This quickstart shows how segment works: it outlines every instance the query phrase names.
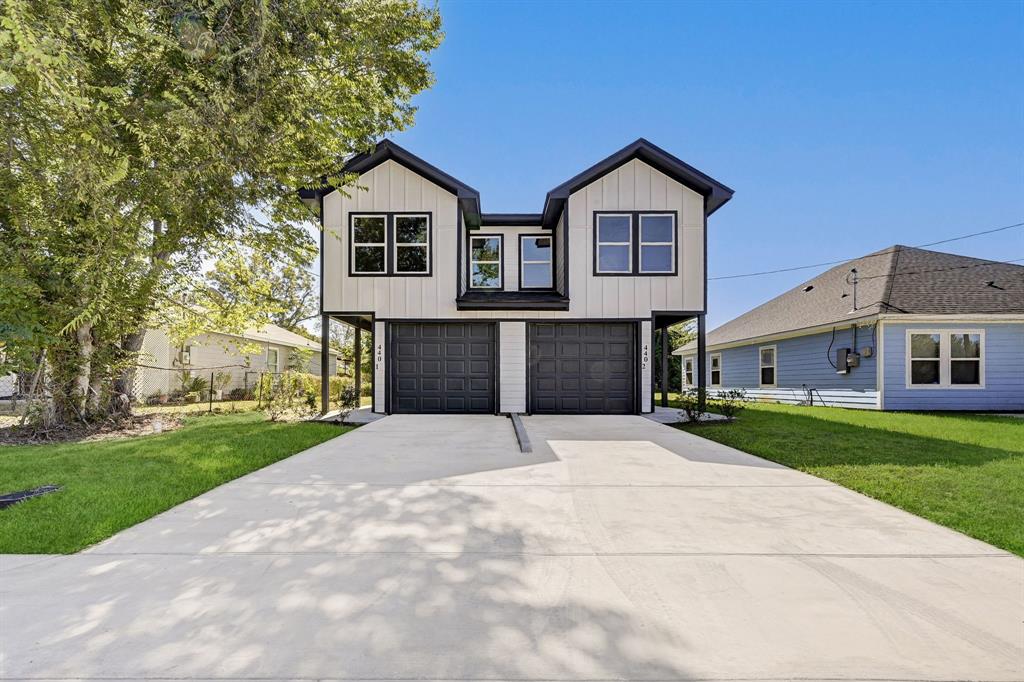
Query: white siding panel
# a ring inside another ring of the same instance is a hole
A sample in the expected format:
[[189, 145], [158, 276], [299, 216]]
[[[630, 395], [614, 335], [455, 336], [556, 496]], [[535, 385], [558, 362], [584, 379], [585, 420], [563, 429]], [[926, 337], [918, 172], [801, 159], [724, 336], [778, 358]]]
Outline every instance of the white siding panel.
[[641, 395], [641, 412], [653, 412], [652, 401], [652, 373], [653, 369], [652, 346], [652, 322], [643, 320], [640, 324], [640, 344], [639, 348], [641, 367], [640, 385]]
[[374, 325], [374, 397], [375, 412], [384, 412], [385, 406], [386, 364], [385, 322], [377, 322]]
[[526, 322], [501, 322], [499, 326], [499, 378], [500, 390], [499, 411], [503, 413], [526, 413]]

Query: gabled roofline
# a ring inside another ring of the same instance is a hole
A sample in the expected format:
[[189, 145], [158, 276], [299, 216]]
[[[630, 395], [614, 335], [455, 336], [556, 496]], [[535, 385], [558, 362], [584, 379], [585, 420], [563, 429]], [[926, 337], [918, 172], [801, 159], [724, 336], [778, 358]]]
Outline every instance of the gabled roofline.
[[565, 202], [571, 194], [634, 159], [639, 159], [667, 175], [706, 198], [706, 215], [710, 215], [731, 199], [734, 193], [732, 189], [643, 138], [639, 139], [626, 146], [548, 192], [545, 201], [543, 215], [545, 225], [550, 225], [557, 221]]
[[[864, 326], [882, 317], [877, 313], [870, 314], [813, 326], [762, 335], [715, 344], [710, 343], [706, 344], [706, 351], [719, 350], [750, 345], [777, 341], [828, 332], [834, 328], [847, 327], [851, 325]], [[687, 356], [696, 353], [696, 341], [692, 341], [672, 351], [673, 355]]]

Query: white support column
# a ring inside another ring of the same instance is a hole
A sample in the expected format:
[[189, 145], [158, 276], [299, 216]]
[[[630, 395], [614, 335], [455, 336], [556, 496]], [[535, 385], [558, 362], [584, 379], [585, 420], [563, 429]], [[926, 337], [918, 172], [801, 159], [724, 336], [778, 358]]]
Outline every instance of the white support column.
[[373, 339], [374, 345], [374, 401], [375, 411], [381, 413], [385, 411], [386, 360], [385, 322], [379, 321], [374, 323], [374, 335]]
[[641, 412], [648, 413], [653, 411], [652, 401], [653, 359], [652, 336], [652, 322], [643, 320], [640, 324], [640, 344], [639, 351], [641, 360], [640, 368]]
[[500, 389], [499, 402], [499, 413], [523, 413], [527, 412], [526, 395], [526, 322], [499, 322], [498, 368]]

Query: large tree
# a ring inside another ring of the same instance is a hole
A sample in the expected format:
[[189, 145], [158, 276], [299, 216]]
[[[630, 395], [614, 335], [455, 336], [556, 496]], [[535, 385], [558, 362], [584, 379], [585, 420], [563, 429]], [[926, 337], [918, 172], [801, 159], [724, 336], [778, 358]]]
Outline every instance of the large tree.
[[[6, 363], [22, 371], [46, 356], [51, 421], [103, 416], [119, 406], [146, 328], [158, 311], [193, 304], [204, 281], [204, 262], [233, 250], [269, 259], [296, 249], [301, 229], [282, 229], [310, 216], [295, 199], [295, 189], [321, 182], [344, 183], [336, 174], [347, 155], [369, 148], [381, 135], [410, 126], [415, 112], [410, 99], [433, 82], [426, 56], [441, 40], [439, 13], [412, 0], [324, 2], [320, 0], [166, 0], [4, 0], [0, 5], [0, 193], [0, 334]], [[227, 327], [243, 323], [225, 306]], [[253, 209], [268, 220], [253, 220]]]

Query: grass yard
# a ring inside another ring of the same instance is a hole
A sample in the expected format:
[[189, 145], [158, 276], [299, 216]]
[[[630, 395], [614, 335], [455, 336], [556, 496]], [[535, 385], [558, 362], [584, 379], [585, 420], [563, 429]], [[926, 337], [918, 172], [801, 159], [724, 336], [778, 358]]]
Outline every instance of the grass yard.
[[270, 423], [262, 413], [251, 412], [190, 417], [180, 429], [166, 433], [120, 440], [52, 445], [0, 447], [0, 491], [7, 492], [51, 484], [63, 485], [62, 490], [0, 510], [0, 553], [69, 553], [78, 551], [219, 485], [346, 432], [352, 428], [316, 423]]
[[680, 427], [701, 436], [824, 478], [1024, 557], [1024, 418], [927, 413], [894, 413], [756, 403], [742, 412], [735, 423]]

